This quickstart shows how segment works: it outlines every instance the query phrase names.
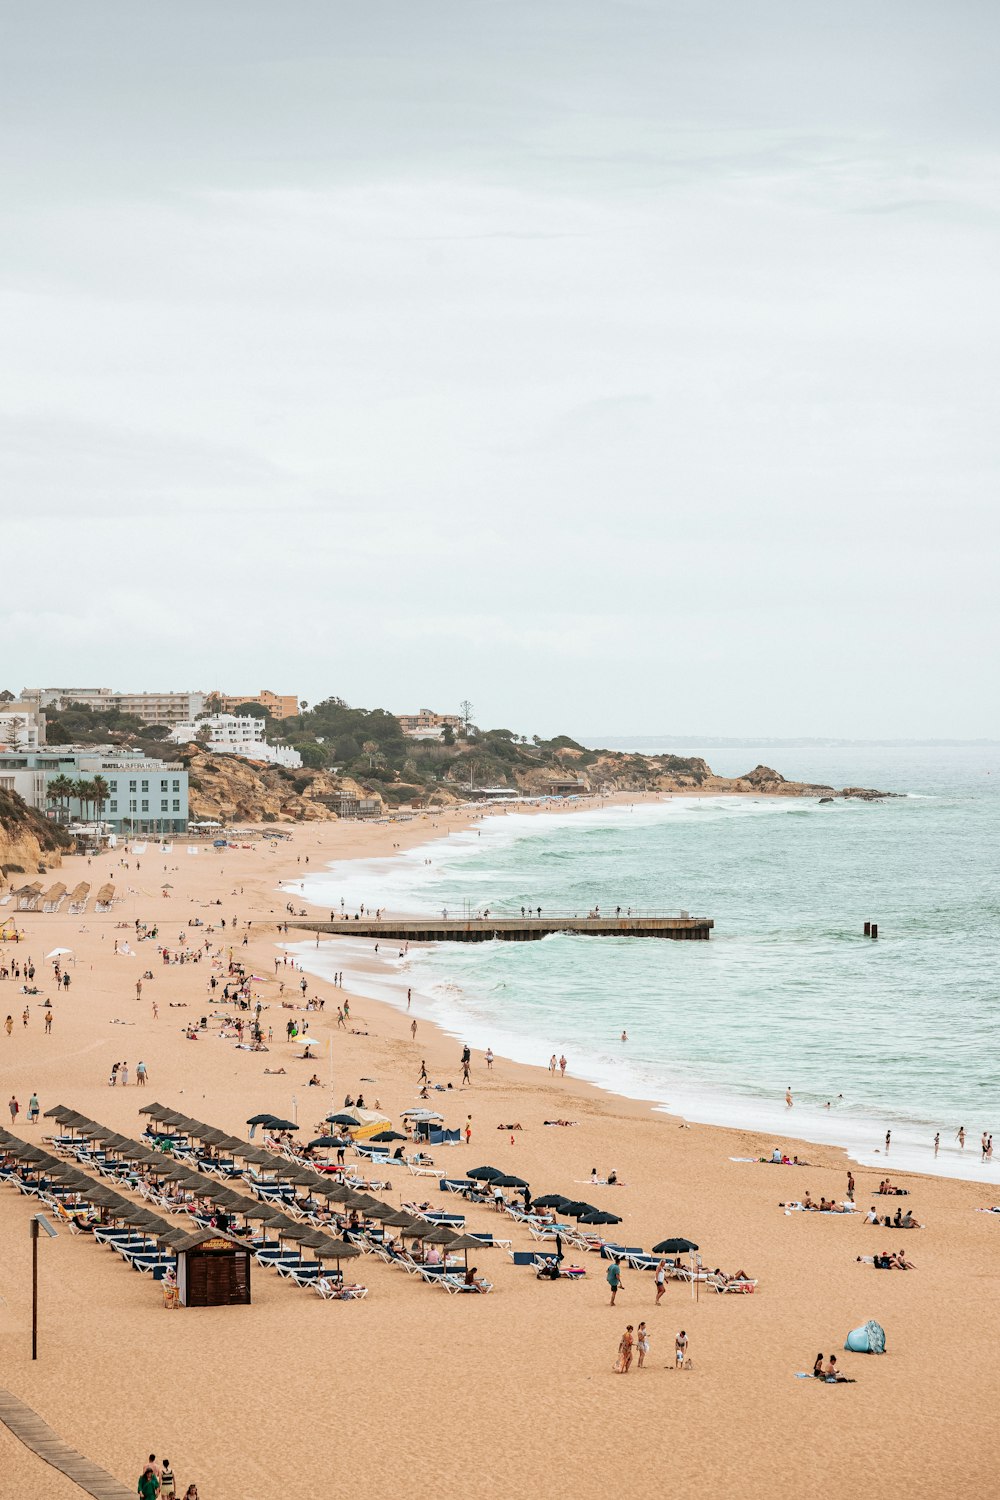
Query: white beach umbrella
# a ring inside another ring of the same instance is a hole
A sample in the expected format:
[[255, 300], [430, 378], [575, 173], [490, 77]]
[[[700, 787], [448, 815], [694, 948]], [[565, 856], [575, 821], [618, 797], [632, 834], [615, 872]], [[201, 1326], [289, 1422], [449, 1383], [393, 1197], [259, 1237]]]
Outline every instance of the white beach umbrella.
[[319, 1040], [308, 1036], [300, 1036], [293, 1039], [294, 1043], [303, 1045], [304, 1047], [317, 1046], [323, 1045]]
[[53, 960], [61, 956], [73, 956], [73, 950], [61, 947], [53, 950], [47, 955], [47, 960]]

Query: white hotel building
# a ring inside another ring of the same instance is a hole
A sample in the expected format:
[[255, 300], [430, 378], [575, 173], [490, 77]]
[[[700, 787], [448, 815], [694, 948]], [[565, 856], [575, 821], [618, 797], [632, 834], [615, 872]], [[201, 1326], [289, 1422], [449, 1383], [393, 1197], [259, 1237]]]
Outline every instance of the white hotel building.
[[199, 731], [207, 730], [209, 736], [204, 747], [213, 753], [238, 755], [248, 759], [281, 765], [291, 769], [299, 769], [303, 763], [299, 752], [288, 746], [269, 744], [265, 737], [265, 720], [251, 715], [217, 714], [175, 725], [171, 732], [171, 738], [180, 743], [195, 742]]

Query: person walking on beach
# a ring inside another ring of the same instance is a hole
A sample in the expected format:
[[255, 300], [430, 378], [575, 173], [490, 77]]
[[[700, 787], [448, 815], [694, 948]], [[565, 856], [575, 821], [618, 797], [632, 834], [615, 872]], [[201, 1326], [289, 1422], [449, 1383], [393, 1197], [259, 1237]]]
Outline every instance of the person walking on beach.
[[849, 1170], [847, 1176], [847, 1200], [854, 1203], [855, 1181], [852, 1171]]
[[51, 1009], [47, 1009], [45, 1016], [44, 1028], [45, 1034], [51, 1034], [52, 1022], [53, 1018]]
[[494, 1059], [494, 1054], [491, 1048], [488, 1047], [485, 1054], [485, 1061], [488, 1070], [492, 1070]]
[[688, 1359], [688, 1338], [685, 1331], [681, 1330], [677, 1335], [675, 1341], [675, 1367], [678, 1369], [683, 1369]]
[[411, 1039], [415, 1039], [417, 1032], [417, 1022], [415, 1018], [411, 1022], [410, 1030], [411, 1034]]
[[549, 1062], [549, 1073], [554, 1076], [558, 1065], [556, 1056], [553, 1052]]
[[40, 1110], [40, 1106], [37, 1093], [33, 1092], [29, 1098], [28, 1111], [28, 1122], [33, 1124], [38, 1122]]
[[426, 1062], [422, 1058], [420, 1070], [418, 1077], [418, 1082], [423, 1083], [428, 1083], [428, 1074], [426, 1068]]
[[19, 1103], [15, 1095], [12, 1093], [8, 1106], [10, 1114], [12, 1126], [15, 1122], [20, 1109]]
[[4, 1024], [8, 1037], [12, 1036], [13, 1022], [12, 1016], [8, 1013]]
[[655, 1288], [656, 1288], [654, 1305], [659, 1305], [665, 1291], [667, 1282], [667, 1268], [665, 1259], [661, 1259], [656, 1268], [654, 1275]]
[[147, 1079], [147, 1067], [143, 1060], [137, 1064], [136, 1075], [136, 1084], [139, 1086], [145, 1086]]
[[636, 1332], [636, 1347], [638, 1356], [637, 1363], [638, 1368], [643, 1368], [646, 1354], [649, 1352], [649, 1335], [644, 1321], [641, 1321]]
[[610, 1302], [611, 1307], [615, 1305], [618, 1292], [622, 1284], [620, 1267], [617, 1262], [612, 1261], [609, 1265], [606, 1276], [611, 1291]]
[[628, 1325], [620, 1341], [618, 1351], [618, 1358], [614, 1367], [614, 1373], [628, 1373], [632, 1362], [634, 1342], [632, 1325]]
[[959, 1127], [956, 1137], [962, 1150], [965, 1148], [965, 1132], [964, 1125]]
[[462, 1084], [463, 1088], [467, 1084], [471, 1084], [471, 1080], [470, 1065], [468, 1060], [462, 1062]]

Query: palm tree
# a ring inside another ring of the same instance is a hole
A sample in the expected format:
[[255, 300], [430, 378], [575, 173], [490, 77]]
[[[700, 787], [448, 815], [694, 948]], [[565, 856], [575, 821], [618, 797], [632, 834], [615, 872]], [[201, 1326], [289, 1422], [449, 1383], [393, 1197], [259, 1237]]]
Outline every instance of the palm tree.
[[110, 795], [110, 787], [102, 775], [97, 775], [91, 783], [93, 797], [96, 805], [96, 821], [101, 821], [103, 807]]
[[73, 782], [73, 795], [80, 803], [83, 817], [87, 816], [86, 810], [91, 804], [93, 796], [93, 783], [83, 778]]
[[367, 755], [369, 760], [369, 770], [373, 767], [375, 758], [379, 751], [378, 743], [370, 740], [363, 743], [362, 748], [363, 753]]
[[68, 809], [68, 802], [74, 794], [74, 782], [62, 773], [49, 782], [46, 795], [48, 800], [65, 804]]

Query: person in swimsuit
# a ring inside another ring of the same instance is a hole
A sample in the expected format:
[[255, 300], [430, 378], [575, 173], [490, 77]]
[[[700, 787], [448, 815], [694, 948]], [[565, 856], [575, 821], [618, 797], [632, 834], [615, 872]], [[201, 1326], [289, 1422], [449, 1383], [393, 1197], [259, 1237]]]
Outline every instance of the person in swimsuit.
[[646, 1354], [649, 1352], [649, 1335], [644, 1321], [639, 1324], [636, 1336], [636, 1346], [638, 1353], [638, 1368], [643, 1368]]
[[616, 1373], [628, 1373], [632, 1362], [634, 1342], [632, 1325], [628, 1325], [620, 1341], [617, 1362], [614, 1368]]

